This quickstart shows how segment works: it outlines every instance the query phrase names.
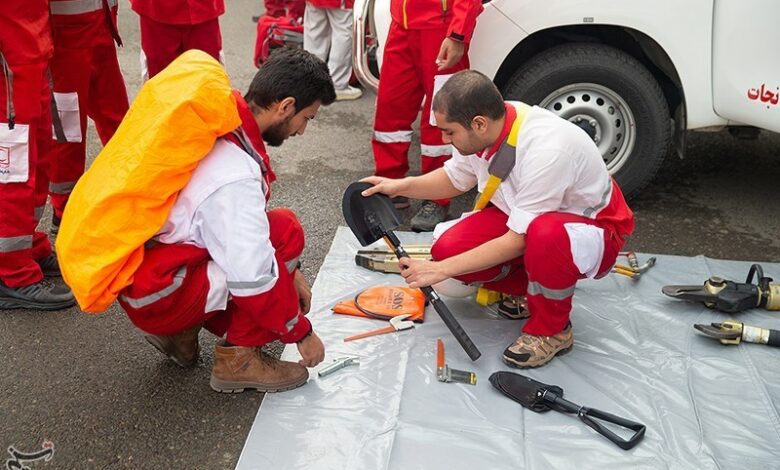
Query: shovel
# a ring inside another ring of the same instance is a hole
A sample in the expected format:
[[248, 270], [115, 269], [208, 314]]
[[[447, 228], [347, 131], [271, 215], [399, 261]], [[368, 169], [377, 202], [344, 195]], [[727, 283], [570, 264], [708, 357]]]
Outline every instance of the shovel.
[[[393, 231], [402, 224], [391, 199], [379, 193], [365, 198], [361, 193], [372, 186], [368, 183], [360, 182], [354, 182], [346, 190], [343, 197], [342, 208], [346, 222], [362, 246], [367, 246], [383, 238], [399, 259], [408, 255]], [[474, 362], [482, 355], [479, 350], [432, 287], [426, 286], [421, 289], [438, 314], [468, 355]]]
[[[503, 371], [492, 373], [489, 380], [494, 387], [526, 408], [538, 413], [554, 410], [563, 413], [575, 414], [587, 425], [614, 443], [622, 449], [628, 450], [634, 447], [643, 439], [646, 429], [645, 425], [599, 410], [578, 405], [563, 398], [563, 389], [558, 386], [545, 384], [520, 374]], [[635, 432], [627, 439], [623, 439], [599, 421], [604, 422], [630, 430]]]

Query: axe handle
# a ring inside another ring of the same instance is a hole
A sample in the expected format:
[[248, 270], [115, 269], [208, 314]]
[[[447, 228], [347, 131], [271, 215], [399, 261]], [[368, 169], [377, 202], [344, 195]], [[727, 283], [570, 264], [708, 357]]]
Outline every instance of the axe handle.
[[[445, 304], [432, 287], [426, 286], [421, 289], [428, 300], [433, 306], [436, 311], [455, 338], [459, 343], [472, 361], [476, 361], [481, 355], [481, 353], [476, 346]], [[384, 236], [384, 240], [395, 253], [398, 258], [408, 257], [408, 255], [401, 245], [401, 243], [392, 231], [387, 231]]]
[[392, 333], [396, 331], [393, 326], [383, 328], [366, 332], [345, 338], [343, 342], [347, 342], [364, 338], [383, 334]]

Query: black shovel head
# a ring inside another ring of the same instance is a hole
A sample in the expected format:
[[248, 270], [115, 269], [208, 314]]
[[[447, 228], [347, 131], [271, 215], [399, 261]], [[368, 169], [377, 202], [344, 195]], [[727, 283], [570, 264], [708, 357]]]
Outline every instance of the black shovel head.
[[344, 194], [342, 202], [342, 210], [346, 222], [362, 246], [367, 246], [383, 238], [385, 234], [397, 228], [402, 224], [397, 211], [391, 199], [384, 194], [377, 194], [367, 197], [362, 196], [361, 192], [373, 186], [371, 184], [362, 182], [354, 182], [348, 186]]
[[551, 392], [562, 398], [563, 394], [563, 390], [557, 386], [545, 384], [525, 376], [510, 372], [500, 371], [492, 374], [489, 378], [490, 383], [498, 390], [523, 406], [536, 412], [542, 412], [549, 411], [552, 407], [549, 402], [545, 401], [542, 397], [545, 391]]

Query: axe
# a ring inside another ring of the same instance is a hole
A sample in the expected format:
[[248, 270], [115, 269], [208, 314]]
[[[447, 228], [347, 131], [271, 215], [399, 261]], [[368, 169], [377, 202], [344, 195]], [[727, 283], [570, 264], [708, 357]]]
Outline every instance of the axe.
[[[386, 196], [378, 193], [365, 198], [361, 193], [372, 186], [368, 183], [360, 182], [354, 182], [345, 191], [342, 202], [342, 209], [347, 224], [362, 246], [367, 246], [379, 240], [383, 239], [399, 259], [408, 255], [393, 231], [401, 225], [399, 216], [391, 200]], [[426, 286], [421, 289], [438, 314], [468, 355], [474, 362], [482, 355], [479, 350], [439, 296], [432, 287]]]

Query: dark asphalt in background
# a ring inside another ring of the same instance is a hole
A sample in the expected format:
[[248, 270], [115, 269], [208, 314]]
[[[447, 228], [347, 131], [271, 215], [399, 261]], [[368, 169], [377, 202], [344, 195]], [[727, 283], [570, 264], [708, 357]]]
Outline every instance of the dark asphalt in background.
[[[55, 444], [55, 454], [50, 462], [33, 462], [29, 467], [68, 469], [93, 468], [154, 468], [213, 469], [234, 467], [263, 395], [254, 392], [226, 396], [211, 391], [208, 385], [215, 339], [205, 332], [201, 334], [202, 359], [194, 369], [180, 369], [152, 348], [116, 307], [101, 315], [87, 315], [74, 308], [64, 312], [0, 311], [0, 449], [14, 448], [28, 452], [37, 451], [46, 438]], [[777, 262], [780, 258], [780, 218], [776, 215], [780, 204], [780, 135], [765, 134], [755, 141], [737, 141], [726, 133], [690, 135], [687, 160], [670, 157], [658, 177], [642, 195], [631, 202], [637, 217], [637, 230], [627, 246], [641, 252]], [[322, 110], [305, 134], [270, 152], [279, 179], [273, 189], [272, 205], [291, 207], [299, 214], [307, 233], [304, 272], [313, 282], [338, 225], [343, 225], [340, 206], [342, 191], [352, 181], [370, 173], [373, 167], [369, 144], [374, 98], [371, 93], [356, 102], [339, 103]], [[222, 22], [228, 69], [236, 87], [245, 89], [254, 72], [251, 62], [255, 26], [249, 19], [260, 12], [260, 0], [231, 0]], [[121, 1], [120, 24], [126, 46], [119, 54], [131, 96], [139, 89], [137, 20], [125, 0]], [[454, 202], [452, 213], [467, 208], [473, 200], [467, 195]], [[89, 153], [93, 157], [100, 151], [93, 131]], [[412, 167], [419, 168], [419, 157], [413, 158]], [[413, 211], [404, 211], [407, 221]], [[780, 273], [766, 273], [780, 279]]]

